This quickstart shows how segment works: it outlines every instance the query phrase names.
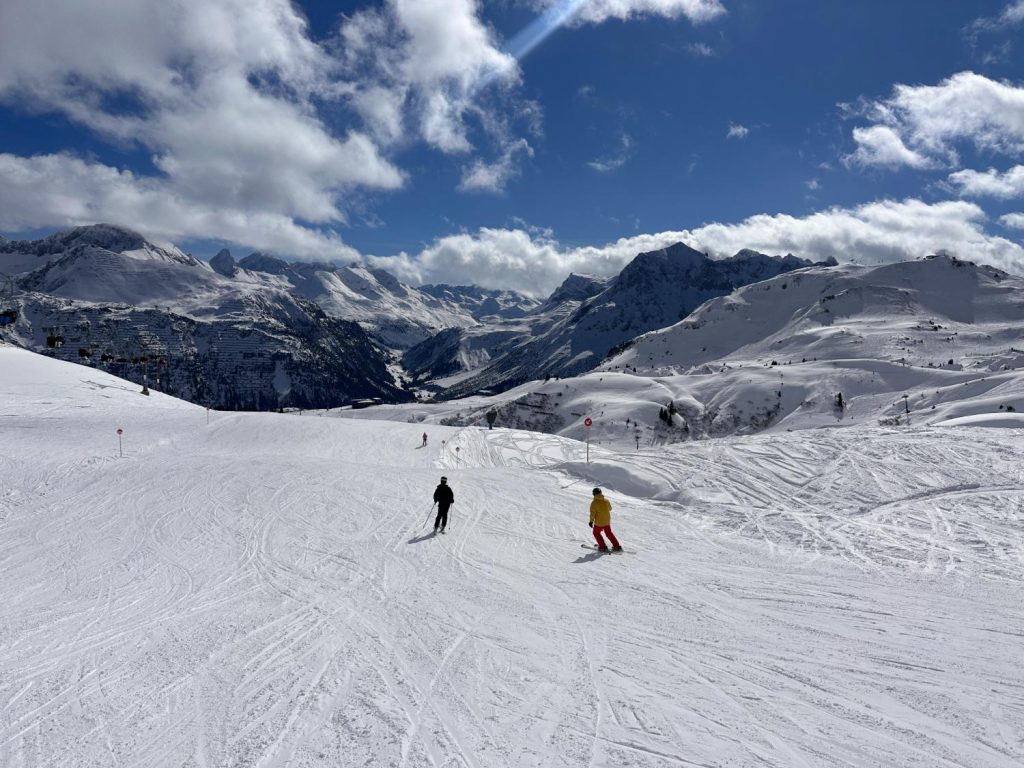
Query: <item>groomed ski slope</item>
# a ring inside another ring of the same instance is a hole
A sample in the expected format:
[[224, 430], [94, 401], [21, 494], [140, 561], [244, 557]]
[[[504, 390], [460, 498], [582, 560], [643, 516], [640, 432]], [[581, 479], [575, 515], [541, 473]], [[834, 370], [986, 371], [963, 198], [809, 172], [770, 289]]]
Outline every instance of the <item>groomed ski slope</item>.
[[[154, 394], [94, 370], [0, 348], [0, 766], [27, 766], [906, 766], [1019, 767], [1024, 761], [1024, 440], [1017, 429], [947, 428], [817, 430], [702, 442], [630, 454], [593, 450], [588, 466], [582, 444], [548, 434], [428, 426], [429, 447], [418, 448], [423, 425], [270, 414], [215, 414]], [[607, 489], [624, 556], [587, 553], [586, 507], [595, 482]], [[447, 536], [425, 538], [430, 493], [445, 473], [457, 495]], [[125, 457], [118, 458], [117, 426], [125, 429]]]

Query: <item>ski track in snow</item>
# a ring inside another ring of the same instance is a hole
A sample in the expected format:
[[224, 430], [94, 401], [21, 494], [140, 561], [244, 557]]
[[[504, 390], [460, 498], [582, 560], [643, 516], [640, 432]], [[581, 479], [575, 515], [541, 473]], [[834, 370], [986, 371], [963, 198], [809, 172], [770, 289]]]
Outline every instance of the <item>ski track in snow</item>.
[[[608, 453], [563, 439], [524, 432], [431, 427], [430, 446], [416, 451], [421, 425], [292, 416], [215, 414], [208, 427], [203, 410], [161, 401], [140, 406], [85, 382], [53, 397], [6, 396], [1, 402], [0, 541], [0, 765], [7, 766], [560, 766], [1020, 766], [1024, 761], [1024, 481], [1019, 460], [1024, 438], [981, 430], [829, 430], [712, 441], [636, 453]], [[581, 551], [592, 485], [607, 487], [615, 531], [631, 554], [617, 558]], [[430, 495], [441, 472], [448, 475], [457, 497], [445, 536], [428, 536]], [[126, 426], [126, 456], [117, 459], [114, 421]], [[625, 491], [656, 488], [650, 499]]]

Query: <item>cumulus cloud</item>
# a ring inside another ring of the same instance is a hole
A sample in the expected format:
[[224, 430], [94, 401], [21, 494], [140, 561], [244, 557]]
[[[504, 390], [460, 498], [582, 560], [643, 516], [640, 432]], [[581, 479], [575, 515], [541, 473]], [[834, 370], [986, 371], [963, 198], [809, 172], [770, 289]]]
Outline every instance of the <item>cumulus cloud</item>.
[[194, 237], [226, 240], [254, 248], [283, 252], [306, 258], [351, 260], [359, 258], [358, 252], [346, 245], [334, 234], [298, 224], [289, 216], [267, 211], [209, 206], [176, 194], [164, 180], [136, 176], [132, 173], [64, 154], [39, 155], [29, 159], [2, 152], [0, 161], [0, 229], [19, 230], [56, 225], [65, 226], [106, 222], [135, 227], [143, 222], [146, 235], [162, 243]]
[[684, 17], [694, 23], [703, 23], [716, 19], [726, 12], [720, 0], [540, 0], [536, 4], [542, 7], [560, 7], [565, 9], [570, 23], [601, 23], [611, 19], [625, 20], [648, 15], [655, 15], [670, 18]]
[[[31, 158], [4, 158], [23, 172], [17, 177], [29, 185], [63, 165], [70, 175], [55, 186], [50, 200], [39, 199], [39, 211], [53, 211], [54, 219], [45, 222], [16, 201], [4, 214], [8, 227], [21, 228], [31, 222], [53, 225], [82, 217], [87, 210], [104, 211], [103, 219], [134, 225], [143, 231], [189, 233], [186, 223], [202, 221], [201, 233], [229, 239], [241, 220], [261, 221], [271, 240], [296, 253], [321, 237], [317, 229], [297, 224], [332, 225], [346, 221], [345, 198], [358, 190], [390, 190], [403, 186], [404, 176], [367, 132], [350, 126], [334, 129], [319, 115], [318, 102], [345, 96], [347, 85], [337, 77], [335, 60], [309, 38], [305, 20], [287, 0], [175, 0], [165, 3], [142, 3], [131, 0], [7, 0], [0, 9], [0, 100], [31, 110], [61, 113], [112, 143], [144, 148], [158, 172], [145, 178], [60, 154]], [[82, 198], [76, 211], [67, 198], [76, 188], [101, 190], [100, 199]], [[168, 228], [167, 214], [180, 209], [183, 222]], [[44, 188], [32, 187], [32, 194], [45, 195]]]
[[[491, 30], [479, 18], [476, 0], [387, 0], [381, 9], [365, 9], [343, 20], [340, 30], [347, 72], [353, 77], [351, 102], [382, 142], [395, 142], [404, 136], [403, 126], [410, 125], [418, 137], [442, 152], [456, 154], [473, 150], [467, 121], [477, 116], [481, 99], [501, 94], [501, 89], [519, 82], [520, 72], [515, 58], [503, 51]], [[495, 94], [484, 93], [490, 88]]]
[[846, 159], [847, 164], [921, 168], [951, 167], [959, 163], [958, 144], [965, 143], [980, 151], [1015, 156], [1024, 153], [1024, 89], [1011, 83], [993, 80], [972, 72], [961, 72], [934, 86], [896, 85], [892, 96], [884, 100], [863, 102], [855, 107], [844, 105], [848, 112], [866, 117], [874, 125], [854, 129], [853, 137], [858, 149]]
[[961, 195], [973, 197], [993, 197], [1001, 199], [1024, 197], [1024, 166], [1017, 165], [1004, 172], [991, 168], [984, 172], [967, 169], [955, 172], [949, 176], [949, 182], [959, 189]]
[[873, 166], [891, 168], [908, 167], [918, 169], [927, 169], [937, 167], [938, 162], [908, 148], [896, 130], [888, 126], [880, 125], [867, 128], [854, 128], [853, 137], [858, 150], [842, 159], [847, 166]]
[[771, 254], [790, 253], [807, 258], [820, 259], [834, 257], [840, 261], [856, 260], [860, 263], [884, 263], [921, 257], [942, 250], [1018, 272], [1024, 271], [1024, 250], [1019, 244], [987, 234], [984, 227], [986, 215], [978, 205], [963, 201], [928, 203], [915, 199], [901, 201], [885, 200], [850, 208], [833, 207], [801, 218], [783, 214], [754, 216], [735, 224], [709, 224], [691, 232], [692, 242], [716, 253], [725, 254], [747, 247]]
[[[360, 208], [364, 191], [398, 189], [407, 178], [388, 155], [419, 140], [442, 152], [463, 155], [478, 151], [470, 137], [470, 121], [489, 137], [490, 162], [478, 158], [466, 165], [460, 190], [500, 189], [519, 172], [516, 163], [533, 151], [495, 111], [512, 104], [529, 133], [540, 134], [537, 105], [509, 97], [519, 79], [518, 65], [479, 18], [477, 0], [383, 0], [383, 6], [344, 18], [334, 39], [320, 45], [309, 38], [306, 19], [289, 0], [169, 0], [165, 3], [106, 0], [10, 0], [0, 5], [0, 101], [29, 111], [61, 113], [115, 145], [143, 148], [156, 172], [133, 174], [60, 153], [19, 160], [24, 179], [35, 179], [63, 163], [71, 172], [63, 194], [70, 194], [72, 185], [134, 191], [83, 202], [71, 218], [80, 219], [84, 209], [105, 212], [103, 219], [128, 224], [150, 234], [174, 232], [231, 239], [241, 217], [255, 220], [291, 222], [258, 247], [301, 256], [314, 241], [339, 249], [337, 236], [323, 241], [322, 228], [346, 223], [348, 208]], [[16, 229], [43, 223], [36, 213], [16, 204], [4, 213], [7, 226]], [[48, 226], [67, 223], [71, 208], [56, 194], [37, 209], [55, 213]], [[186, 225], [204, 205], [210, 214], [200, 230], [189, 233]], [[167, 213], [182, 210], [182, 225], [168, 228]], [[141, 198], [151, 201], [144, 207], [127, 203]], [[214, 226], [218, 216], [225, 222], [221, 232]], [[290, 247], [282, 232], [295, 236]]]
[[1024, 272], [1024, 249], [1017, 243], [985, 232], [986, 214], [977, 205], [959, 200], [929, 204], [913, 198], [901, 201], [885, 200], [850, 208], [830, 208], [801, 218], [783, 214], [754, 216], [737, 223], [711, 223], [692, 230], [668, 231], [625, 238], [600, 246], [564, 247], [550, 234], [516, 229], [487, 229], [440, 238], [419, 253], [372, 259], [375, 264], [394, 271], [409, 282], [473, 283], [492, 288], [512, 288], [534, 296], [546, 296], [571, 272], [610, 276], [619, 272], [637, 253], [658, 249], [679, 241], [715, 256], [726, 256], [748, 247], [770, 254], [793, 254], [818, 261], [832, 256], [841, 261], [875, 264], [918, 258], [942, 250], [1017, 272]]
[[371, 263], [392, 271], [404, 280], [413, 283], [444, 282], [454, 284], [474, 284], [494, 288], [511, 288], [533, 296], [546, 296], [572, 271], [605, 276], [615, 274], [639, 252], [663, 247], [679, 240], [679, 233], [664, 233], [626, 238], [598, 247], [565, 248], [549, 235], [542, 232], [519, 229], [482, 228], [475, 233], [461, 233], [440, 238], [417, 254], [402, 253], [395, 257], [368, 257]]
[[1018, 229], [1024, 229], [1024, 213], [1010, 213], [1001, 216], [999, 220], [1002, 225], [1009, 228]]

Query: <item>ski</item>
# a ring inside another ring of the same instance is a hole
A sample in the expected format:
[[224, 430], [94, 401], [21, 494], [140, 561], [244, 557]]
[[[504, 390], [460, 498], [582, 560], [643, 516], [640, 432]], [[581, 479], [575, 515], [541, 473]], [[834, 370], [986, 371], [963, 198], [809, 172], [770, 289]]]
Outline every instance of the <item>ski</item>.
[[580, 544], [581, 548], [592, 550], [596, 552], [607, 554], [621, 554], [625, 552], [625, 550], [621, 549], [617, 551], [610, 550], [600, 550], [596, 545], [592, 545], [584, 543]]

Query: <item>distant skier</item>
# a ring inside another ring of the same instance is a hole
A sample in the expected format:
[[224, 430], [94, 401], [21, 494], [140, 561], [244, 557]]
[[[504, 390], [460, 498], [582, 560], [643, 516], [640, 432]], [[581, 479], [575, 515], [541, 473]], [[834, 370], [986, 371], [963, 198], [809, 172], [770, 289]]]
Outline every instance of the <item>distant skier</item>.
[[609, 551], [601, 533], [606, 533], [612, 546], [611, 551], [616, 552], [623, 550], [611, 529], [611, 503], [604, 497], [600, 488], [593, 488], [593, 499], [590, 506], [590, 515], [589, 524], [592, 529], [594, 537], [597, 543], [597, 549], [602, 552]]
[[433, 496], [433, 500], [438, 506], [438, 511], [434, 526], [434, 530], [436, 533], [440, 527], [440, 533], [444, 533], [446, 527], [449, 507], [454, 503], [454, 495], [452, 490], [447, 484], [447, 477], [441, 476], [440, 483], [435, 490]]
[[426, 447], [427, 445], [428, 437], [426, 432], [425, 431], [422, 435], [422, 442], [421, 447]]

